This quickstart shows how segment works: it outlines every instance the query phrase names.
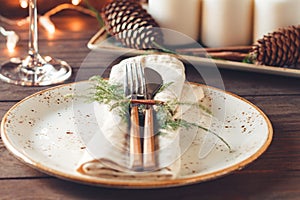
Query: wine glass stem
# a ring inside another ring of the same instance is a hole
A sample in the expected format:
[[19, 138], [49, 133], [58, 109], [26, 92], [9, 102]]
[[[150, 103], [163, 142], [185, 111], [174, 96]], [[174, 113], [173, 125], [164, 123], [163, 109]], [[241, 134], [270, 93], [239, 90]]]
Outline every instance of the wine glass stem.
[[38, 38], [37, 19], [37, 0], [29, 0], [29, 45], [29, 50], [28, 52], [31, 57], [33, 61], [37, 61], [38, 51]]

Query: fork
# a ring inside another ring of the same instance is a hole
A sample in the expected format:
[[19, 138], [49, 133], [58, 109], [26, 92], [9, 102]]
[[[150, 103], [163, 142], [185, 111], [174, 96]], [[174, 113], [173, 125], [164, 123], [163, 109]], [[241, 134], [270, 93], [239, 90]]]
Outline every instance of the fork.
[[[154, 170], [156, 166], [155, 152], [154, 125], [153, 106], [146, 104], [144, 117], [143, 142], [143, 169], [148, 171], [150, 170]], [[155, 71], [149, 68], [143, 68], [141, 63], [137, 63], [136, 66], [137, 75], [139, 87], [141, 88], [140, 93], [140, 97], [146, 100], [151, 100], [161, 86], [161, 76]]]
[[[130, 119], [129, 148], [130, 154], [129, 163], [129, 167], [134, 170], [143, 170], [143, 158], [141, 144], [141, 139], [139, 123], [139, 119], [138, 104], [131, 104], [130, 109]], [[141, 71], [137, 64], [132, 62], [126, 64], [126, 73], [124, 83], [124, 91], [127, 98], [134, 100], [140, 98], [144, 98], [145, 90], [145, 85], [141, 82], [143, 81]]]

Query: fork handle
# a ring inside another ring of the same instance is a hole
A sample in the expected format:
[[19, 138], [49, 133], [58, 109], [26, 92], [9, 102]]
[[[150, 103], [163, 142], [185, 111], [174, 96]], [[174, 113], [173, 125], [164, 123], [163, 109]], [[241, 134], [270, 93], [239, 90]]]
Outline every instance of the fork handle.
[[143, 151], [144, 149], [143, 159], [144, 169], [149, 170], [153, 169], [156, 167], [155, 152], [154, 132], [153, 113], [153, 108], [154, 107], [150, 106], [146, 109], [145, 115], [144, 132], [144, 142]]
[[141, 144], [140, 137], [139, 120], [139, 116], [138, 107], [136, 106], [132, 106], [131, 111], [130, 122], [130, 166], [128, 166], [132, 169], [137, 170], [141, 170], [143, 165], [142, 156]]

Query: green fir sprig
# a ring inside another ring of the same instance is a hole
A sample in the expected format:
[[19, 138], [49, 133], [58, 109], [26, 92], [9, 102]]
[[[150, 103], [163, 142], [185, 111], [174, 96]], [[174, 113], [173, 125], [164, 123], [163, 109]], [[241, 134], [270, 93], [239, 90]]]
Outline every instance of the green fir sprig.
[[95, 101], [100, 103], [105, 104], [110, 106], [110, 111], [114, 110], [115, 108], [119, 108], [118, 111], [121, 117], [126, 121], [126, 116], [128, 116], [128, 108], [130, 104], [130, 100], [124, 96], [123, 88], [119, 85], [110, 84], [107, 80], [99, 76], [94, 76], [89, 79], [92, 81], [93, 85], [91, 89], [92, 90], [87, 98], [91, 101]]
[[[195, 104], [196, 103], [181, 102], [176, 100], [165, 101], [162, 105], [161, 103], [156, 105], [156, 114], [160, 129], [172, 131], [176, 131], [178, 128], [182, 128], [189, 129], [193, 127], [199, 128], [205, 131], [214, 135], [227, 146], [231, 152], [231, 147], [221, 136], [214, 132], [198, 124], [186, 121], [186, 120], [176, 118], [175, 116], [177, 111], [176, 108], [180, 105], [185, 105], [194, 106], [198, 108], [207, 114], [212, 115], [211, 111], [207, 108], [199, 103]], [[93, 84], [92, 90], [89, 97], [88, 97], [91, 101], [95, 101], [100, 103], [109, 105], [111, 111], [118, 108], [120, 112], [119, 113], [123, 119], [127, 121], [126, 117], [130, 114], [129, 113], [130, 99], [126, 98], [124, 94], [123, 87], [120, 85], [116, 85], [109, 83], [109, 81], [98, 76], [94, 76], [90, 79]], [[164, 84], [158, 92], [161, 92], [171, 85], [173, 83]], [[142, 104], [139, 108], [140, 112], [146, 107]]]
[[95, 15], [98, 22], [100, 26], [100, 27], [104, 27], [105, 25], [105, 24], [101, 16], [99, 11], [90, 4], [88, 0], [84, 0], [85, 3], [88, 9], [92, 11]]

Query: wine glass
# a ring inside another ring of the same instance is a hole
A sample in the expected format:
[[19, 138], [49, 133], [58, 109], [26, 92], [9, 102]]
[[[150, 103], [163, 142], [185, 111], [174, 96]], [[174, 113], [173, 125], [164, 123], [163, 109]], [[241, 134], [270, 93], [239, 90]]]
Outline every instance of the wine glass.
[[12, 58], [7, 62], [0, 66], [0, 79], [6, 82], [26, 86], [42, 86], [60, 83], [66, 80], [71, 76], [72, 70], [70, 66], [64, 61], [57, 59], [52, 58], [49, 56], [40, 56], [38, 49], [38, 41], [37, 18], [37, 0], [29, 0], [29, 45], [28, 43], [29, 48], [27, 57], [23, 58]]

